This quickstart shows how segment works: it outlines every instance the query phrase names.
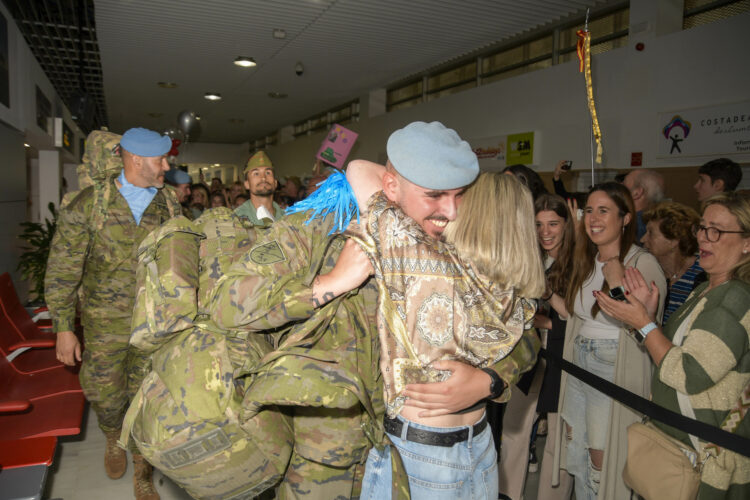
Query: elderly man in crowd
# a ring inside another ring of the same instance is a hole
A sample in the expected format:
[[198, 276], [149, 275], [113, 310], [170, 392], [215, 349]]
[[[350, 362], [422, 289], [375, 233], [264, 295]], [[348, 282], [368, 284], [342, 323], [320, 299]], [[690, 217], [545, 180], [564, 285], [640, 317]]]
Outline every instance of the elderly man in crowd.
[[664, 179], [662, 175], [656, 171], [645, 169], [638, 169], [628, 173], [623, 180], [623, 184], [629, 191], [633, 200], [637, 218], [637, 237], [636, 241], [640, 244], [640, 240], [646, 232], [646, 225], [642, 219], [642, 213], [651, 208], [664, 199]]
[[234, 210], [237, 215], [248, 220], [256, 226], [265, 226], [261, 219], [277, 220], [283, 216], [283, 211], [279, 205], [272, 200], [278, 183], [275, 177], [273, 165], [265, 152], [259, 151], [249, 159], [244, 170], [245, 179], [244, 184], [250, 195], [250, 199]]
[[[104, 464], [107, 475], [114, 480], [122, 477], [127, 467], [126, 452], [117, 445], [123, 418], [133, 389], [128, 387], [128, 376], [132, 369], [128, 345], [136, 288], [136, 251], [142, 239], [169, 218], [179, 213], [179, 204], [172, 190], [163, 190], [165, 173], [169, 168], [166, 157], [172, 143], [170, 138], [144, 128], [132, 128], [122, 136], [120, 146], [123, 170], [100, 184], [83, 189], [60, 213], [50, 250], [45, 281], [45, 295], [57, 337], [57, 358], [69, 366], [81, 361], [80, 381], [85, 395], [96, 414], [100, 426], [106, 437]], [[137, 500], [159, 500], [152, 482], [152, 467], [138, 454], [134, 453], [134, 489]], [[79, 291], [82, 291], [81, 315], [85, 341], [85, 351], [73, 332]]]

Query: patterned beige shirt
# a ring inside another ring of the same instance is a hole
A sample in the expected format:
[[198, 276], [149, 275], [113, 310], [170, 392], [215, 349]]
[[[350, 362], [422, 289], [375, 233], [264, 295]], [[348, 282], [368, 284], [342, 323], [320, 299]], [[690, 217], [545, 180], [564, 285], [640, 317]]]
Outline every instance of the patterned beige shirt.
[[535, 309], [531, 302], [517, 296], [513, 290], [501, 289], [476, 273], [469, 264], [458, 256], [453, 246], [429, 237], [416, 222], [404, 214], [399, 207], [389, 201], [381, 191], [369, 200], [367, 212], [358, 226], [355, 222], [346, 233], [361, 245], [373, 264], [379, 292], [378, 313], [377, 317], [381, 352], [380, 366], [384, 379], [385, 397], [388, 415], [392, 418], [400, 412], [405, 401], [403, 391], [406, 384], [442, 381], [450, 377], [450, 372], [432, 368], [431, 363], [440, 360], [457, 360], [479, 368], [492, 365], [509, 354], [521, 337], [525, 328], [530, 328]]

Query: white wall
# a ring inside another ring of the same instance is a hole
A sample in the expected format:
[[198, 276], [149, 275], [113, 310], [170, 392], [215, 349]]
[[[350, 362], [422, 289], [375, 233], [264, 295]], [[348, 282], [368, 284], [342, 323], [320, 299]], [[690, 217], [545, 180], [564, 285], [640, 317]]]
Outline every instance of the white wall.
[[[637, 52], [632, 45], [594, 56], [592, 61], [595, 96], [603, 137], [606, 168], [624, 168], [629, 166], [631, 152], [643, 152], [644, 166], [697, 165], [704, 163], [708, 158], [656, 159], [659, 124], [656, 116], [661, 112], [740, 101], [750, 98], [750, 67], [746, 50], [750, 45], [750, 12], [693, 29], [645, 39], [645, 51]], [[385, 160], [385, 143], [390, 132], [414, 120], [438, 120], [455, 129], [467, 140], [491, 136], [530, 131], [536, 131], [535, 165], [541, 170], [552, 170], [559, 159], [572, 159], [577, 169], [590, 164], [590, 130], [583, 75], [578, 73], [577, 62], [570, 62], [487, 85], [422, 104], [371, 118], [361, 117], [360, 122], [350, 126], [361, 135], [350, 157], [381, 161]], [[281, 175], [307, 175], [325, 133], [320, 133], [268, 148], [268, 153]], [[750, 154], [732, 156], [738, 163], [750, 162]]]
[[[31, 220], [37, 220], [40, 214], [38, 185], [40, 181], [38, 173], [28, 166], [24, 143], [30, 144], [35, 151], [54, 150], [54, 138], [36, 124], [36, 85], [41, 89], [50, 102], [53, 116], [62, 117], [75, 134], [75, 155], [60, 149], [61, 156], [65, 161], [76, 162], [78, 158], [77, 149], [81, 133], [27, 45], [8, 10], [0, 2], [0, 11], [7, 20], [8, 42], [9, 89], [10, 98], [9, 107], [0, 104], [0, 164], [2, 168], [2, 182], [0, 186], [0, 227], [4, 229], [0, 247], [0, 272], [10, 272], [23, 299], [28, 286], [21, 282], [17, 267], [22, 243], [17, 237], [20, 232], [20, 223], [27, 220], [27, 212], [32, 214]], [[42, 218], [50, 216], [45, 206], [41, 211]]]

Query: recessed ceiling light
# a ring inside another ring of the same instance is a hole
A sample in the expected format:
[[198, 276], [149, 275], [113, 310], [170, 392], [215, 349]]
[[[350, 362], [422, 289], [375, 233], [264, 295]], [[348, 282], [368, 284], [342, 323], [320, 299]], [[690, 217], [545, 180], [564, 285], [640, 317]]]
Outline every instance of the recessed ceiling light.
[[207, 92], [204, 96], [205, 99], [212, 101], [217, 101], [222, 99], [221, 95], [219, 93], [213, 92]]
[[213, 167], [219, 167], [220, 165], [219, 163], [215, 163], [214, 162]]
[[197, 114], [196, 113], [195, 119], [199, 121], [201, 120], [201, 116]]
[[253, 67], [257, 65], [256, 61], [251, 57], [239, 56], [234, 60], [234, 64], [238, 66], [246, 68], [251, 67]]
[[169, 89], [173, 89], [178, 87], [178, 84], [173, 82], [169, 82], [159, 81], [161, 82], [157, 82], [157, 85], [162, 88]]
[[286, 38], [286, 31], [282, 29], [273, 29], [273, 37], [277, 39], [282, 39]]
[[28, 143], [24, 143], [24, 147], [29, 148], [30, 148], [30, 145]]
[[268, 95], [268, 97], [276, 99], [283, 99], [288, 97], [288, 94], [279, 92], [269, 92]]

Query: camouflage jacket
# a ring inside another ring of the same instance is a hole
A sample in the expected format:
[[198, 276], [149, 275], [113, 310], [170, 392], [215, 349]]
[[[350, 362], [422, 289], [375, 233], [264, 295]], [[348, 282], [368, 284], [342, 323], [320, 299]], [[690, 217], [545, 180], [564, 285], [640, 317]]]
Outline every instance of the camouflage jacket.
[[[137, 261], [136, 252], [140, 242], [146, 235], [166, 221], [179, 205], [172, 191], [160, 190], [145, 211], [138, 226], [135, 221], [129, 206], [118, 190], [112, 175], [108, 180], [109, 186], [91, 186], [84, 189], [60, 212], [48, 259], [45, 286], [46, 299], [53, 321], [55, 332], [73, 330], [78, 293], [80, 288], [82, 301], [81, 307], [84, 323], [90, 318], [120, 320], [127, 321], [128, 327], [134, 304], [136, 267]], [[98, 190], [109, 194], [103, 208], [99, 206]], [[96, 210], [103, 210], [101, 230], [96, 230]]]

